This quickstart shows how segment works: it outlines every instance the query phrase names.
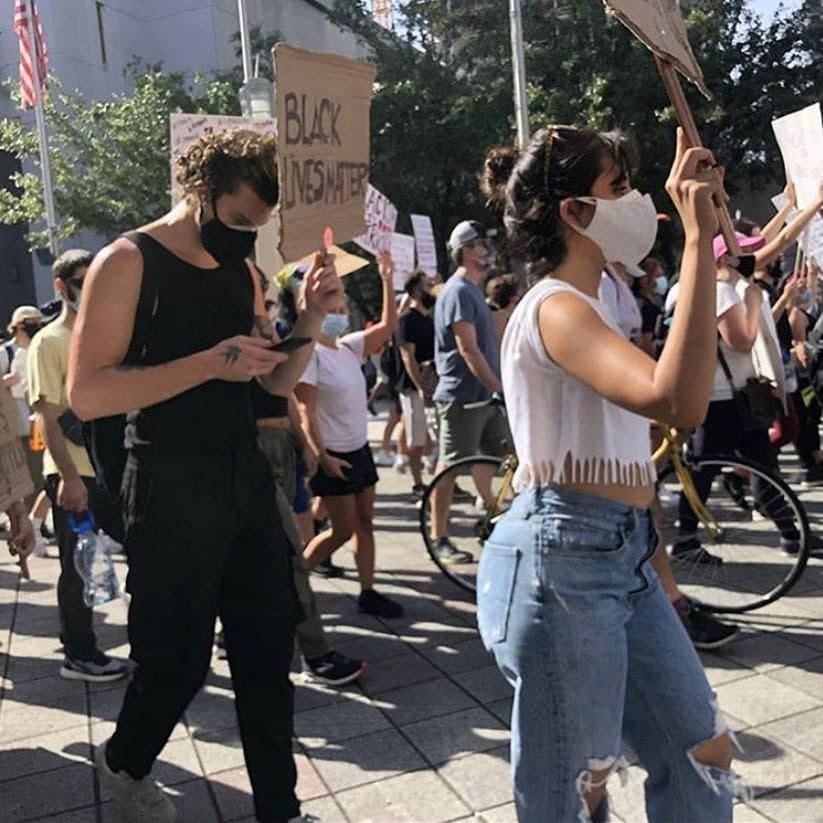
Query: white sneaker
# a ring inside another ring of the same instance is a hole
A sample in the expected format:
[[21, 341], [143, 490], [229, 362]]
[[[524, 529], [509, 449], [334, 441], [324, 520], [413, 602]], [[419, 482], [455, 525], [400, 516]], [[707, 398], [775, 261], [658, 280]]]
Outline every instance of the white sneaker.
[[393, 453], [381, 450], [375, 457], [375, 462], [377, 466], [384, 467], [393, 467], [395, 459]]
[[404, 455], [398, 455], [394, 462], [394, 468], [397, 473], [405, 475], [408, 471], [410, 463], [408, 456]]
[[48, 548], [45, 541], [41, 537], [37, 536], [33, 553], [35, 557], [42, 558], [48, 558], [49, 556]]
[[94, 758], [101, 784], [112, 794], [116, 820], [120, 823], [174, 823], [177, 818], [176, 810], [160, 785], [147, 776], [138, 781], [121, 772], [113, 772], [107, 763], [105, 754], [107, 743], [103, 743], [95, 749]]

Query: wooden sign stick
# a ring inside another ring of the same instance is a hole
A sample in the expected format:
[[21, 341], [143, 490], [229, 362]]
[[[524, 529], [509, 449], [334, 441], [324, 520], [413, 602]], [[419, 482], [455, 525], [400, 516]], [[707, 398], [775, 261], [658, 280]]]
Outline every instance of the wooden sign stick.
[[[677, 71], [671, 63], [655, 54], [655, 61], [667, 93], [676, 113], [679, 122], [691, 147], [702, 147], [701, 139], [693, 116], [683, 91]], [[731, 216], [725, 203], [714, 200], [719, 220], [720, 230], [726, 240], [727, 246], [730, 253], [735, 256], [740, 256], [741, 254]]]

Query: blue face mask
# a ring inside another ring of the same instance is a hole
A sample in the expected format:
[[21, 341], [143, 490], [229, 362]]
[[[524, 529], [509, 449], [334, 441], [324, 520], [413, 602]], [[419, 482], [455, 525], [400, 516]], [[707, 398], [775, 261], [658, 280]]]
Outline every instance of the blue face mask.
[[347, 314], [343, 313], [328, 313], [321, 324], [321, 333], [332, 338], [337, 338], [344, 334], [349, 329], [349, 318]]

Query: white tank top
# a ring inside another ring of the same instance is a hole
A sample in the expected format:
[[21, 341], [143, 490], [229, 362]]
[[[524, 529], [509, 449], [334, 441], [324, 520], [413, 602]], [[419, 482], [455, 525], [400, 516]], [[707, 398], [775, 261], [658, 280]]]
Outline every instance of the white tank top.
[[502, 378], [509, 420], [519, 464], [514, 481], [516, 490], [553, 484], [618, 484], [630, 486], [651, 485], [657, 477], [651, 457], [648, 420], [612, 403], [563, 370], [549, 358], [541, 339], [538, 321], [539, 309], [545, 300], [558, 293], [572, 293], [589, 304], [609, 327], [620, 334], [616, 321], [602, 303], [565, 282], [548, 278], [533, 287], [520, 302], [510, 320], [502, 343]]

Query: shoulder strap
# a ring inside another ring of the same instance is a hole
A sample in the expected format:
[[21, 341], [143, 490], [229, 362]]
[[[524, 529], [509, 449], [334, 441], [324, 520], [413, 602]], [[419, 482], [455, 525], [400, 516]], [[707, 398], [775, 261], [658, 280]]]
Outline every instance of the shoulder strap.
[[141, 283], [132, 336], [124, 363], [132, 365], [139, 364], [145, 355], [151, 321], [154, 314], [158, 298], [158, 288], [155, 270], [147, 258], [145, 244], [147, 235], [137, 231], [133, 231], [122, 235], [137, 247], [143, 258], [143, 269]]
[[720, 346], [720, 340], [718, 336], [718, 345], [717, 347], [718, 359], [722, 369], [729, 384], [733, 391], [737, 390], [734, 385], [730, 369]]

